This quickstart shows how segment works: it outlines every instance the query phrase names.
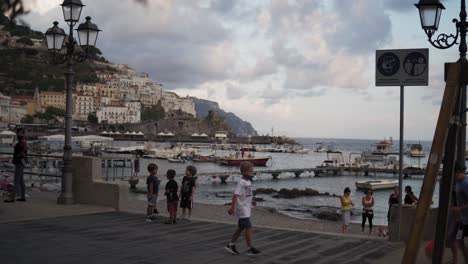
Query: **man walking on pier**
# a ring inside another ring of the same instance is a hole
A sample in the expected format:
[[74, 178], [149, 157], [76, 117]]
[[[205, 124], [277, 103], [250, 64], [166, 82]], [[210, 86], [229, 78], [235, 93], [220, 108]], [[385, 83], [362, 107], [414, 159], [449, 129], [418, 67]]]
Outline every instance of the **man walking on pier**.
[[236, 248], [235, 243], [244, 229], [245, 231], [246, 240], [248, 248], [247, 254], [251, 256], [257, 255], [261, 252], [252, 246], [252, 239], [253, 231], [252, 233], [251, 213], [252, 205], [254, 206], [257, 204], [252, 200], [253, 196], [252, 185], [251, 181], [254, 176], [253, 165], [249, 162], [243, 162], [240, 167], [240, 169], [242, 176], [235, 190], [232, 200], [231, 208], [227, 211], [230, 215], [235, 214], [238, 219], [238, 225], [237, 229], [233, 235], [231, 241], [225, 247], [225, 249], [234, 255], [238, 255], [239, 253]]

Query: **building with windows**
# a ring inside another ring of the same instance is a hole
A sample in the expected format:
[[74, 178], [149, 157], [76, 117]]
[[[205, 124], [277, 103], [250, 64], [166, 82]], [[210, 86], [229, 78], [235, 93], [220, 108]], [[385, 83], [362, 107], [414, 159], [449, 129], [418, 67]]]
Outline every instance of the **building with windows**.
[[0, 93], [0, 121], [4, 122], [8, 122], [10, 117], [10, 105], [11, 97], [7, 96], [4, 95]]
[[65, 107], [66, 97], [64, 92], [40, 92], [40, 97], [41, 107], [45, 109], [45, 108], [50, 107], [54, 107], [65, 110]]
[[195, 106], [193, 100], [189, 97], [179, 97], [176, 93], [164, 91], [162, 94], [162, 100], [161, 98], [162, 107], [164, 108], [165, 112], [175, 111], [179, 110], [185, 113], [192, 114], [190, 115], [196, 116]]
[[141, 120], [141, 103], [138, 101], [127, 101], [123, 102], [114, 103], [116, 102], [101, 106], [97, 109], [96, 114], [99, 123], [115, 124], [134, 123], [139, 123]]
[[86, 121], [88, 117], [89, 114], [95, 112], [95, 110], [94, 97], [89, 95], [85, 95], [81, 93], [78, 93], [73, 96], [74, 102], [74, 104], [73, 119], [82, 121]]

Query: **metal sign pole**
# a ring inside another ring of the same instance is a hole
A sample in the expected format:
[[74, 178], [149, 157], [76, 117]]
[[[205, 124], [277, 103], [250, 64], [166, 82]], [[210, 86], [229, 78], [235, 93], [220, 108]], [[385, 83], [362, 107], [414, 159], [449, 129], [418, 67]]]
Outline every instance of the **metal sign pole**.
[[404, 85], [400, 86], [400, 123], [399, 156], [399, 196], [398, 203], [399, 207], [398, 212], [398, 240], [401, 240], [401, 229], [402, 211], [402, 207], [403, 179], [403, 159], [404, 137]]

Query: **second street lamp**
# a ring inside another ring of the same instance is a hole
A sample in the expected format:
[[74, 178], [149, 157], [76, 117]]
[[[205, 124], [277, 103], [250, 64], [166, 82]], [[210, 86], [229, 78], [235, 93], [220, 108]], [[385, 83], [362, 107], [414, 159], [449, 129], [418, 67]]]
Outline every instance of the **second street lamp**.
[[65, 38], [65, 34], [64, 30], [58, 27], [58, 22], [54, 22], [54, 26], [46, 31], [46, 37], [48, 49], [52, 52], [52, 58], [54, 63], [60, 64], [67, 63], [67, 71], [65, 72], [66, 82], [66, 99], [65, 134], [65, 138], [63, 158], [62, 183], [61, 192], [57, 202], [60, 204], [74, 204], [73, 188], [71, 134], [72, 123], [73, 101], [72, 103], [73, 80], [75, 73], [72, 66], [77, 62], [84, 62], [88, 56], [88, 48], [95, 46], [98, 35], [100, 31], [96, 25], [91, 22], [91, 18], [87, 17], [85, 23], [78, 25], [78, 35], [80, 44], [84, 51], [80, 50], [73, 36], [73, 28], [79, 20], [83, 6], [81, 0], [64, 0], [61, 5], [63, 10], [64, 19], [69, 26], [69, 32], [67, 41], [65, 43], [65, 52], [61, 52]]
[[[443, 164], [443, 174], [440, 180], [439, 203], [434, 251], [432, 255], [432, 263], [439, 264], [442, 262], [447, 227], [449, 208], [453, 199], [452, 195], [455, 161], [463, 167], [465, 163], [466, 129], [466, 94], [467, 74], [462, 73], [457, 81], [459, 89], [454, 102], [449, 102], [454, 105], [452, 116], [449, 128], [446, 132], [448, 136], [444, 139], [436, 138], [434, 140], [445, 140], [445, 148]], [[465, 0], [460, 1], [460, 10], [459, 19], [452, 19], [453, 23], [455, 23], [456, 33], [452, 34], [441, 33], [434, 37], [437, 32], [442, 12], [445, 8], [439, 0], [421, 0], [414, 6], [418, 7], [421, 23], [421, 27], [425, 32], [431, 45], [438, 49], [447, 49], [457, 45], [460, 55], [457, 63], [460, 67], [462, 71], [467, 71], [468, 63], [466, 58], [467, 46], [466, 37], [468, 25]], [[433, 186], [426, 185], [426, 180], [422, 186], [420, 198], [416, 212], [410, 238], [407, 242], [403, 263], [413, 263], [416, 259], [417, 253], [419, 249], [419, 242], [423, 226], [415, 220], [425, 219], [426, 215], [425, 207], [429, 205], [433, 194]], [[431, 151], [430, 160], [434, 160], [440, 153]], [[448, 79], [453, 77], [446, 76]]]

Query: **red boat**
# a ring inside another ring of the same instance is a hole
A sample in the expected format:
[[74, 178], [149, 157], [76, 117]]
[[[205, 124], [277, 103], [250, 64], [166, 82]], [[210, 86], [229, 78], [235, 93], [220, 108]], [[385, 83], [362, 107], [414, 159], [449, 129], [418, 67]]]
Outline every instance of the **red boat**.
[[264, 158], [222, 158], [221, 160], [221, 164], [229, 166], [240, 166], [242, 162], [246, 162], [244, 161], [250, 162], [255, 166], [266, 166], [267, 163], [270, 158], [271, 157], [266, 157]]

